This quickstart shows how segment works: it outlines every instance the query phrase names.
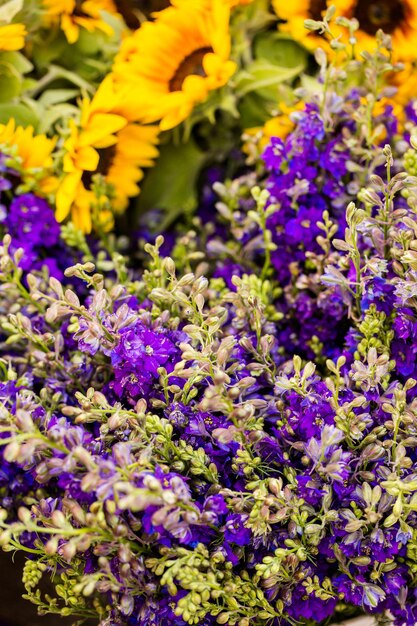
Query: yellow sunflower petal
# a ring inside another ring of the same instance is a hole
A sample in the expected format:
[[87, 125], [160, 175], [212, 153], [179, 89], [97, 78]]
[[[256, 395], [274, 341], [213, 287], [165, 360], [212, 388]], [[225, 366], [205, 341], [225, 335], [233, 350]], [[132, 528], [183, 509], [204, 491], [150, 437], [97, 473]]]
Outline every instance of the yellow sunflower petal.
[[137, 184], [144, 176], [142, 168], [152, 166], [159, 153], [156, 146], [160, 129], [156, 126], [144, 126], [136, 124], [130, 124], [118, 133], [115, 147], [110, 166], [105, 176], [107, 182], [115, 188], [115, 194], [114, 207], [116, 211], [121, 211], [126, 208], [129, 198], [138, 194], [140, 190]]
[[81, 180], [82, 172], [79, 170], [64, 177], [60, 184], [56, 194], [56, 218], [58, 222], [61, 222], [67, 218], [74, 203]]
[[126, 119], [119, 115], [104, 113], [95, 113], [90, 119], [87, 125], [83, 130], [80, 136], [80, 141], [82, 145], [90, 145], [100, 147], [106, 147], [113, 144], [113, 140], [112, 135], [123, 128], [127, 123]]
[[61, 19], [61, 27], [67, 39], [68, 43], [73, 44], [78, 40], [80, 27], [75, 21], [73, 21], [69, 15], [64, 14]]
[[99, 161], [99, 154], [95, 149], [90, 146], [84, 146], [78, 150], [77, 155], [77, 167], [82, 170], [87, 171], [95, 171], [98, 165]]
[[25, 41], [25, 37], [27, 34], [26, 27], [22, 24], [10, 24], [8, 25], [0, 26], [0, 50], [7, 51], [13, 51], [20, 50], [24, 45]]
[[91, 206], [95, 199], [93, 194], [84, 188], [83, 184], [79, 184], [78, 187], [76, 200], [72, 206], [71, 211], [71, 217], [75, 226], [83, 232], [87, 234], [91, 232], [92, 228]]

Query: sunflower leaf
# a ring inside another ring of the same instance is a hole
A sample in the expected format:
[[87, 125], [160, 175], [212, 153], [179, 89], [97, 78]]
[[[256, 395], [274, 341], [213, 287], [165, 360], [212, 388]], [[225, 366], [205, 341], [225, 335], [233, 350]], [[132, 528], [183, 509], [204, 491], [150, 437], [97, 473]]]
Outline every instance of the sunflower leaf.
[[150, 209], [163, 209], [166, 214], [166, 218], [160, 228], [164, 229], [179, 216], [184, 213], [190, 213], [196, 208], [198, 199], [197, 192], [197, 183], [198, 177], [207, 157], [197, 146], [193, 140], [185, 144], [179, 145], [165, 145], [161, 147], [160, 156], [154, 168], [148, 172], [143, 184], [141, 193], [136, 206], [138, 212], [142, 213]]
[[69, 101], [75, 99], [79, 93], [79, 89], [49, 89], [43, 93], [39, 99], [40, 104], [45, 107]]
[[26, 126], [24, 127], [31, 125], [36, 127], [38, 120], [34, 111], [22, 104], [14, 103], [15, 104], [5, 103], [0, 103], [0, 123], [4, 124], [8, 122], [11, 118], [14, 118], [17, 125]]
[[9, 102], [19, 95], [21, 91], [22, 80], [20, 75], [14, 67], [14, 66], [8, 63], [0, 62], [0, 102]]
[[1, 54], [1, 62], [11, 65], [21, 74], [26, 74], [32, 71], [33, 65], [24, 55], [17, 51], [3, 51]]
[[238, 97], [242, 97], [247, 94], [256, 91], [258, 92], [264, 89], [294, 78], [301, 73], [304, 68], [303, 64], [291, 68], [283, 67], [279, 67], [267, 61], [255, 60], [245, 70], [240, 72], [236, 78], [236, 93]]
[[243, 128], [245, 129], [264, 125], [266, 121], [276, 114], [276, 103], [277, 99], [269, 101], [261, 97], [256, 91], [248, 94], [240, 101], [239, 108], [240, 122]]
[[256, 59], [261, 59], [281, 68], [291, 68], [302, 67], [304, 70], [308, 61], [308, 51], [295, 41], [284, 33], [274, 32], [267, 32], [257, 36], [254, 43], [254, 55]]
[[62, 102], [49, 107], [43, 110], [42, 107], [38, 107], [43, 111], [42, 112], [41, 118], [38, 130], [39, 133], [47, 133], [51, 131], [51, 130], [58, 121], [62, 119], [67, 119], [73, 116], [76, 111], [76, 107], [68, 103]]

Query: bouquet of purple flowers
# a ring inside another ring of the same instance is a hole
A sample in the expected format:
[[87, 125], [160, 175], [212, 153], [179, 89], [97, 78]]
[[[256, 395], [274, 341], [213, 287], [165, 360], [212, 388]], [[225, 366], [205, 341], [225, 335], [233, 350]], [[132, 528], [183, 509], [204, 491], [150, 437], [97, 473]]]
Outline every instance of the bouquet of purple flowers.
[[[375, 50], [357, 55], [355, 47], [365, 36], [350, 14], [335, 20], [332, 8], [307, 21], [312, 41], [321, 40], [329, 52], [316, 51], [317, 73], [305, 70], [294, 87], [279, 85], [288, 104], [265, 126], [245, 131], [242, 144], [211, 136], [197, 106], [190, 142], [179, 147], [178, 176], [192, 163], [192, 199], [171, 175], [176, 144], [161, 147], [161, 162], [144, 183], [142, 209], [127, 223], [117, 219], [121, 194], [105, 167], [119, 135], [132, 142], [154, 120], [149, 109], [143, 127], [130, 120], [121, 128], [122, 100], [106, 111], [105, 97], [127, 95], [115, 87], [125, 64], [134, 65], [148, 35], [182, 15], [184, 0], [179, 0], [125, 40], [110, 76], [92, 101], [84, 100], [79, 129], [71, 117], [70, 129], [54, 158], [55, 141], [12, 126], [0, 128], [0, 177], [2, 242], [0, 252], [0, 543], [4, 551], [25, 553], [23, 580], [27, 597], [40, 611], [104, 626], [314, 626], [369, 613], [378, 625], [414, 626], [417, 621], [417, 97], [403, 92], [408, 66], [397, 65], [390, 38], [379, 31], [373, 39]], [[240, 78], [241, 118], [268, 101], [269, 74], [256, 73], [257, 87], [250, 90], [243, 72]], [[201, 76], [214, 91], [234, 68], [218, 69], [220, 53], [213, 42]], [[167, 99], [160, 129], [180, 123], [189, 103]], [[268, 20], [251, 6], [236, 8], [236, 25], [246, 14], [264, 31]], [[29, 164], [25, 140], [45, 151], [44, 163]], [[75, 13], [65, 27], [67, 39], [86, 24]], [[176, 74], [175, 92], [195, 95], [201, 83], [190, 81], [187, 90]], [[227, 115], [218, 124], [232, 135], [236, 130]], [[188, 0], [207, 19], [205, 0]], [[173, 181], [168, 195], [158, 187], [158, 178]], [[201, 161], [204, 144], [218, 156]], [[350, 43], [342, 45], [338, 29], [347, 29]], [[261, 35], [257, 49], [270, 54]], [[179, 195], [187, 211], [174, 210]], [[221, 20], [223, 8], [218, 6], [212, 17]]]

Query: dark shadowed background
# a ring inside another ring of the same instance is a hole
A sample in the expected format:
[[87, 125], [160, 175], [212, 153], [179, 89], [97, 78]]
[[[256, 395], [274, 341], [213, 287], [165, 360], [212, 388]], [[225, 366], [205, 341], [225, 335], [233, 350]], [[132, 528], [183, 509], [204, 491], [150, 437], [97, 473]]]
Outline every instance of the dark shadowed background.
[[[26, 600], [20, 598], [25, 592], [21, 579], [22, 570], [25, 558], [22, 554], [16, 554], [13, 558], [11, 553], [5, 553], [0, 550], [0, 626], [59, 626], [69, 626], [73, 620], [65, 618], [61, 618], [55, 615], [38, 616], [36, 607]], [[95, 626], [94, 621], [91, 626]]]

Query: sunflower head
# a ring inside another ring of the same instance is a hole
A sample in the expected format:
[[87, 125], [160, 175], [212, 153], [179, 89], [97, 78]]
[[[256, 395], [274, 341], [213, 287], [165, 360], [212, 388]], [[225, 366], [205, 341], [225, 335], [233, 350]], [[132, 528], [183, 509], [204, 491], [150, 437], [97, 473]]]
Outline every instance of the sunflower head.
[[337, 14], [350, 18], [357, 18], [360, 27], [357, 33], [358, 45], [358, 50], [375, 50], [375, 36], [379, 29], [392, 36], [394, 56], [398, 59], [405, 60], [412, 59], [416, 57], [414, 42], [417, 35], [417, 3], [413, 0], [335, 0], [332, 4], [336, 6]]
[[113, 30], [109, 24], [103, 19], [103, 13], [106, 12], [115, 15], [119, 15], [116, 4], [111, 0], [42, 0], [44, 9], [44, 18], [47, 23], [55, 23], [62, 29], [69, 43], [73, 44], [77, 41], [80, 33], [80, 29], [84, 29], [90, 32], [100, 31], [110, 36], [113, 34]]
[[381, 0], [373, 2], [371, 0], [366, 6], [364, 2], [358, 2], [354, 10], [354, 16], [359, 22], [362, 30], [371, 35], [375, 35], [380, 28], [387, 33], [393, 32], [406, 18], [406, 6], [404, 2], [393, 0]]
[[[308, 32], [304, 26], [305, 19], [321, 20], [325, 12], [332, 4], [335, 8], [337, 16], [356, 19], [359, 24], [359, 29], [355, 34], [357, 41], [356, 49], [358, 53], [364, 50], [374, 51], [376, 47], [375, 36], [379, 30], [392, 36], [394, 54], [397, 60], [410, 60], [416, 57], [414, 42], [417, 35], [417, 0], [295, 0], [286, 3], [281, 0], [272, 0], [274, 8], [278, 16], [285, 21], [281, 28], [288, 32], [297, 40], [312, 48], [324, 42], [323, 38]], [[332, 31], [335, 36], [340, 35], [340, 30], [333, 22]]]
[[12, 117], [7, 124], [0, 124], [0, 147], [1, 151], [11, 155], [16, 161], [16, 166], [21, 173], [24, 180], [28, 183], [36, 184], [40, 190], [46, 193], [55, 185], [55, 178], [51, 176], [51, 172], [53, 163], [52, 154], [56, 143], [56, 139], [50, 139], [42, 134], [36, 135], [32, 126], [26, 127], [16, 126], [15, 121]]
[[64, 152], [60, 182], [56, 197], [57, 217], [58, 221], [63, 221], [70, 214], [75, 225], [86, 233], [94, 226], [102, 228], [111, 222], [109, 215], [126, 208], [129, 198], [139, 193], [138, 183], [143, 176], [143, 168], [151, 166], [158, 154], [156, 146], [159, 132], [158, 127], [143, 127], [131, 121], [129, 115], [134, 108], [125, 91], [118, 92], [115, 88], [112, 76], [108, 76], [100, 86], [92, 100], [84, 99], [81, 105], [79, 122], [70, 121], [68, 137], [63, 144]]
[[401, 28], [407, 18], [411, 17], [411, 12], [413, 0], [336, 0], [334, 3], [339, 14], [351, 18], [356, 18], [359, 22], [361, 31], [372, 37], [381, 29], [388, 34], [393, 33], [397, 28]]
[[148, 122], [160, 121], [160, 127], [164, 130], [174, 127], [187, 118], [196, 104], [204, 101], [210, 92], [224, 85], [236, 69], [235, 63], [230, 60], [230, 39], [229, 28], [230, 6], [222, 0], [206, 0], [199, 2], [193, 0], [186, 5], [180, 0], [177, 4], [157, 14], [155, 21], [146, 23], [130, 37], [126, 38], [116, 59], [113, 70], [118, 86], [130, 83], [137, 89], [139, 100], [138, 105], [143, 121]]

